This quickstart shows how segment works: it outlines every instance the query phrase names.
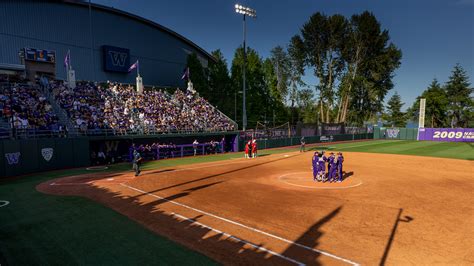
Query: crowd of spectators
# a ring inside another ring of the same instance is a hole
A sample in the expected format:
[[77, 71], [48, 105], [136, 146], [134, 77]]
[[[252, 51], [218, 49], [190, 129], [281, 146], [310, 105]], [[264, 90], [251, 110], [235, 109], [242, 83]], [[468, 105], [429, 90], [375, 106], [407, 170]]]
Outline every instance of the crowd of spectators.
[[33, 86], [22, 84], [10, 84], [7, 86], [0, 88], [0, 119], [2, 119], [4, 124], [8, 125], [16, 131], [27, 130], [58, 132], [62, 131], [64, 127], [60, 123], [58, 118], [54, 112], [50, 103], [44, 95], [37, 89]]
[[104, 85], [88, 82], [78, 83], [75, 89], [71, 89], [65, 86], [60, 82], [52, 82], [50, 87], [54, 96], [59, 104], [67, 113], [76, 127], [83, 132], [92, 132], [107, 129], [113, 130], [113, 134], [125, 134], [136, 133], [147, 134], [151, 132], [198, 131], [225, 131], [234, 129], [234, 124], [225, 116], [196, 93], [189, 91], [184, 92], [177, 88], [173, 95], [161, 90], [146, 90], [140, 95], [133, 86], [114, 83], [108, 83]]

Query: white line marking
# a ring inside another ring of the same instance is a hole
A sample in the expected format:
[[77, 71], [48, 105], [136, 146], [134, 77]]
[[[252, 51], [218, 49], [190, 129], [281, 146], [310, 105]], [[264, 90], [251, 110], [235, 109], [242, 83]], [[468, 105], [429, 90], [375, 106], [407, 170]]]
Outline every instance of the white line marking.
[[3, 207], [7, 206], [10, 202], [5, 200], [0, 200], [0, 208]]
[[299, 265], [305, 265], [305, 264], [288, 257], [280, 254], [278, 253], [262, 247], [258, 246], [247, 241], [239, 238], [232, 235], [216, 229], [209, 226], [196, 221], [197, 220], [191, 219], [173, 212], [171, 214], [183, 220], [188, 221], [192, 224], [198, 225], [214, 232], [221, 234], [229, 239], [232, 239], [238, 242], [240, 242], [251, 246], [256, 249], [266, 252], [275, 256], [279, 257], [296, 264]]
[[334, 259], [342, 261], [352, 265], [359, 265], [359, 264], [350, 260], [337, 256], [325, 251], [309, 247], [275, 235], [260, 230], [234, 221], [215, 215], [205, 211], [200, 210], [178, 202], [164, 198], [162, 197], [125, 184], [121, 183], [120, 185], [128, 188], [132, 190], [137, 191], [150, 196], [157, 198], [184, 208], [186, 208], [209, 216], [244, 228], [249, 230], [255, 232], [274, 238], [286, 243], [297, 246], [310, 251], [333, 258]]
[[94, 182], [92, 181], [88, 181], [90, 182], [76, 183], [56, 183], [54, 182], [50, 183], [50, 186], [56, 186], [71, 185], [88, 185]]
[[109, 168], [106, 166], [91, 166], [93, 167], [88, 167], [85, 169], [91, 171], [96, 170], [105, 170]]
[[[341, 187], [317, 187], [309, 186], [294, 184], [282, 179], [282, 177], [288, 176], [291, 175], [302, 174], [302, 173], [306, 174], [310, 174], [312, 173], [300, 172], [296, 172], [294, 173], [290, 173], [282, 175], [278, 177], [278, 180], [287, 184], [295, 186], [300, 187], [315, 189], [336, 189], [334, 190], [341, 189], [345, 189], [357, 187], [363, 184], [364, 183], [360, 180], [358, 181], [360, 182], [354, 185]], [[310, 176], [309, 178], [311, 178]]]

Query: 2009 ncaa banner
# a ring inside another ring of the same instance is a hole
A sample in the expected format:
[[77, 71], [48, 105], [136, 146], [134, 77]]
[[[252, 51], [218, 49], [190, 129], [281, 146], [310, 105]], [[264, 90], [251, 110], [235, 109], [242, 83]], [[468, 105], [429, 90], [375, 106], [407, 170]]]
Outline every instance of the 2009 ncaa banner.
[[418, 140], [438, 141], [457, 142], [474, 142], [474, 128], [420, 128], [418, 132]]

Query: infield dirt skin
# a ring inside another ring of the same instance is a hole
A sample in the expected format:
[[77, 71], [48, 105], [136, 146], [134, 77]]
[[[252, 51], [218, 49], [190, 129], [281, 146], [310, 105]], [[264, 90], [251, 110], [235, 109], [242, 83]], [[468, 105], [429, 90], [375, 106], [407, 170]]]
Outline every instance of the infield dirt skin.
[[145, 171], [138, 177], [133, 177], [133, 172], [105, 174], [100, 172], [52, 180], [38, 185], [37, 190], [50, 194], [84, 196], [112, 208], [156, 233], [204, 254], [224, 264], [260, 265], [269, 264], [348, 265], [352, 264], [423, 265], [433, 264], [474, 265], [474, 161], [413, 156], [363, 153], [344, 153], [346, 178], [342, 183], [319, 183], [312, 181], [311, 160], [312, 152], [294, 153], [277, 154], [251, 159], [237, 159]]

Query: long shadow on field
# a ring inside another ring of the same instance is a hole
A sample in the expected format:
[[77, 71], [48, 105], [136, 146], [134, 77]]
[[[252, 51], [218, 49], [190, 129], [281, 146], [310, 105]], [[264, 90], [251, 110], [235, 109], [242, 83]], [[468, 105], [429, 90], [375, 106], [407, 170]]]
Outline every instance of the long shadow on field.
[[344, 172], [343, 175], [343, 180], [347, 179], [348, 178], [354, 174], [354, 172], [352, 171], [350, 172]]
[[[330, 213], [314, 224], [295, 241], [293, 242], [297, 243], [292, 245], [283, 252], [282, 255], [290, 257], [296, 257], [300, 259], [300, 261], [308, 265], [321, 265], [321, 263], [317, 261], [318, 257], [321, 256], [321, 251], [316, 248], [319, 244], [318, 239], [320, 239], [324, 233], [320, 230], [323, 225], [328, 222], [338, 214], [342, 208], [342, 206], [340, 206], [334, 210]], [[312, 249], [305, 248], [301, 247], [301, 244]]]
[[[177, 187], [208, 179], [236, 172], [248, 169], [267, 164], [291, 158], [299, 155], [294, 155], [292, 156], [279, 158], [277, 159], [263, 162], [245, 166], [240, 168], [235, 169], [216, 174], [214, 174], [200, 178], [189, 181], [184, 182], [177, 184], [165, 187], [151, 191], [148, 193], [153, 193], [161, 191], [168, 189]], [[143, 196], [143, 194], [139, 194], [134, 197], [138, 197]]]
[[155, 206], [172, 201], [187, 196], [193, 192], [210, 187], [218, 184], [223, 182], [224, 181], [220, 181], [218, 182], [210, 183], [208, 184], [195, 187], [187, 189], [180, 193], [175, 194], [167, 197], [160, 197], [155, 195], [155, 197], [159, 197], [159, 199], [158, 200], [147, 203]]
[[400, 218], [403, 211], [403, 210], [404, 209], [400, 208], [396, 219], [390, 236], [383, 254], [380, 264], [381, 266], [385, 265], [390, 249], [394, 239], [399, 222], [403, 222], [408, 223], [412, 221], [414, 219], [410, 216], [404, 216], [404, 220]]
[[[137, 193], [132, 190], [126, 191], [126, 195], [119, 192], [113, 192], [108, 189], [91, 184], [83, 186], [47, 187], [49, 193], [57, 193], [69, 195], [79, 195], [97, 201], [130, 218], [151, 231], [181, 244], [226, 264], [258, 265], [267, 264], [292, 264], [290, 260], [267, 250], [264, 242], [255, 243], [252, 238], [243, 238], [239, 234], [248, 235], [251, 231], [223, 221], [217, 220], [217, 228], [212, 228], [206, 224], [210, 221], [216, 222], [215, 218], [209, 216], [196, 210], [191, 210], [177, 205], [170, 210], [171, 205], [167, 205], [168, 212], [163, 209], [162, 204], [185, 197], [195, 192], [218, 184], [222, 181], [186, 189], [179, 193], [162, 198], [157, 196], [158, 198], [148, 195], [142, 198], [134, 197], [129, 197], [130, 193]], [[314, 240], [321, 236], [320, 232], [314, 237], [314, 232], [339, 212], [340, 207], [310, 228], [307, 233], [298, 240], [313, 247], [317, 244]], [[290, 256], [297, 256], [297, 260], [305, 252], [304, 248], [294, 245], [285, 252]], [[187, 261], [182, 257], [187, 255], [181, 251], [170, 254], [176, 254], [176, 261]], [[313, 252], [308, 257], [308, 261], [314, 261], [318, 254]], [[117, 235], [122, 230], [128, 230], [124, 228], [117, 228], [116, 225], [111, 225], [112, 230], [117, 230]], [[264, 241], [280, 241], [259, 235], [259, 240], [263, 237]], [[94, 241], [94, 239], [80, 239], [86, 247], [89, 241]], [[230, 227], [237, 235], [229, 234], [225, 231]], [[118, 258], [128, 254], [116, 254], [109, 252]], [[135, 258], [139, 261], [149, 261], [148, 258]], [[137, 243], [145, 248], [147, 243]], [[77, 251], [77, 257], [84, 255]], [[132, 238], [127, 241], [137, 241]], [[41, 187], [39, 191], [45, 191]], [[232, 220], [233, 217], [226, 217]], [[192, 207], [201, 208], [199, 206]]]

